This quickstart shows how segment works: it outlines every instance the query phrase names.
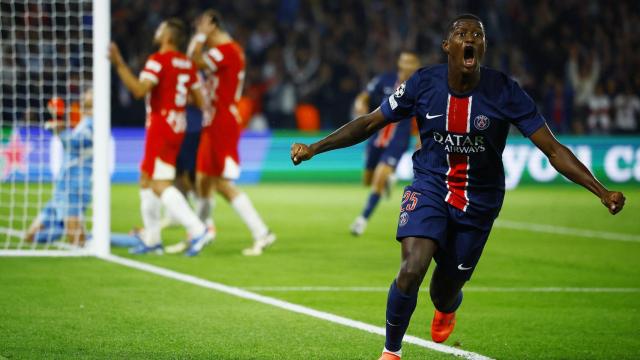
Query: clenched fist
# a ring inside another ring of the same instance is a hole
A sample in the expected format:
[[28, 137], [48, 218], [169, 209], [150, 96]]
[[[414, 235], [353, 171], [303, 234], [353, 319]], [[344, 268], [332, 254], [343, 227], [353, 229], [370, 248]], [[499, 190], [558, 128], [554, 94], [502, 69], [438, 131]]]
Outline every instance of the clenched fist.
[[621, 211], [623, 209], [625, 201], [626, 200], [624, 196], [621, 192], [612, 191], [608, 191], [607, 193], [602, 196], [601, 201], [603, 205], [607, 207], [610, 213], [614, 215]]
[[298, 143], [294, 143], [291, 147], [291, 159], [294, 165], [297, 165], [304, 161], [311, 159], [314, 155], [314, 153], [308, 145]]

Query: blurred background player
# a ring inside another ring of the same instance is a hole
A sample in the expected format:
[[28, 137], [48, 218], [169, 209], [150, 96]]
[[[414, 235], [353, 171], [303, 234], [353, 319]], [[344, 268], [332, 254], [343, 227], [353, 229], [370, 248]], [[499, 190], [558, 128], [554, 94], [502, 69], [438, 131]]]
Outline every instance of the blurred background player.
[[[214, 226], [211, 214], [214, 203], [213, 195], [218, 192], [228, 201], [250, 230], [253, 237], [253, 246], [243, 250], [243, 254], [249, 256], [261, 255], [262, 251], [276, 240], [275, 236], [267, 227], [255, 209], [248, 196], [237, 188], [233, 181], [239, 177], [240, 172], [238, 146], [241, 133], [241, 120], [237, 105], [241, 94], [245, 75], [245, 59], [243, 49], [224, 29], [221, 15], [216, 10], [208, 10], [199, 19], [197, 25], [197, 33], [192, 40], [189, 53], [198, 67], [207, 71], [207, 86], [212, 102], [212, 114], [211, 121], [207, 123], [207, 118], [201, 135], [196, 166], [197, 170], [196, 180], [199, 198], [196, 205], [198, 216], [204, 221], [208, 221], [210, 226]], [[188, 252], [197, 252], [197, 248], [191, 247]], [[205, 52], [205, 46], [209, 49]]]
[[[193, 107], [189, 106], [186, 110], [186, 119], [187, 123], [185, 133], [176, 162], [176, 176], [174, 181], [174, 185], [185, 197], [188, 201], [192, 201], [196, 198], [195, 177], [195, 166], [202, 125], [203, 116], [201, 111]], [[170, 212], [166, 210], [162, 213], [164, 215], [160, 226], [164, 228], [180, 224], [178, 220], [172, 217]], [[178, 249], [187, 249], [182, 244]], [[170, 252], [167, 246], [167, 252]]]
[[56, 241], [65, 235], [68, 242], [77, 245], [83, 245], [86, 239], [84, 224], [84, 214], [91, 200], [92, 154], [93, 125], [92, 120], [92, 91], [88, 90], [83, 95], [82, 113], [80, 118], [75, 114], [68, 114], [69, 121], [65, 121], [65, 102], [60, 98], [52, 98], [48, 104], [48, 109], [53, 119], [45, 124], [46, 128], [51, 129], [59, 138], [63, 148], [62, 163], [54, 185], [53, 198], [47, 203], [38, 216], [32, 223], [25, 236], [26, 240], [30, 242], [34, 241], [40, 243]]
[[147, 106], [146, 133], [144, 157], [141, 164], [140, 192], [141, 202], [141, 212], [145, 230], [141, 235], [142, 243], [130, 252], [138, 254], [153, 252], [162, 254], [163, 248], [161, 237], [161, 205], [185, 227], [192, 243], [201, 248], [214, 239], [215, 234], [204, 225], [190, 207], [182, 193], [172, 185], [176, 175], [176, 161], [186, 127], [185, 108], [189, 94], [197, 106], [202, 108], [204, 102], [199, 89], [200, 85], [197, 79], [196, 69], [192, 61], [178, 50], [186, 38], [186, 27], [181, 20], [173, 18], [162, 22], [155, 32], [154, 42], [160, 49], [149, 57], [138, 79], [131, 71], [123, 59], [117, 46], [112, 42], [109, 55], [121, 80], [136, 99], [146, 96]]
[[[366, 145], [365, 168], [363, 180], [366, 186], [371, 186], [371, 190], [363, 211], [352, 224], [350, 230], [353, 235], [359, 236], [364, 233], [369, 219], [376, 207], [384, 191], [390, 192], [393, 185], [394, 172], [402, 156], [406, 152], [410, 142], [411, 132], [411, 121], [404, 121], [389, 124], [370, 138]], [[420, 66], [420, 61], [417, 54], [411, 51], [401, 51], [397, 61], [397, 71], [385, 73], [374, 78], [367, 86], [366, 90], [359, 94], [355, 101], [354, 107], [356, 116], [363, 116], [379, 106], [383, 99], [391, 95], [399, 85], [408, 79]]]

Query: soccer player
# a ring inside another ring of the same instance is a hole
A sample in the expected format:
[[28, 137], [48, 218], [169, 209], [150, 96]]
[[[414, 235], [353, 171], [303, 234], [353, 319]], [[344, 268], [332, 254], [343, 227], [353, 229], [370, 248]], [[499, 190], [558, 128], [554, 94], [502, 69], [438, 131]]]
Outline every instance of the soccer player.
[[67, 241], [75, 245], [83, 245], [86, 239], [84, 224], [84, 213], [91, 201], [92, 153], [92, 137], [93, 131], [92, 108], [92, 91], [88, 90], [83, 95], [83, 112], [79, 124], [71, 124], [73, 128], [68, 128], [67, 123], [63, 118], [65, 105], [63, 100], [59, 98], [52, 99], [49, 103], [49, 109], [54, 119], [45, 125], [59, 136], [64, 150], [60, 173], [54, 185], [53, 198], [47, 203], [38, 216], [32, 223], [25, 236], [27, 242], [45, 243], [55, 241], [65, 236]]
[[[408, 120], [389, 124], [372, 136], [367, 143], [364, 179], [365, 186], [371, 186], [371, 191], [362, 213], [355, 220], [350, 227], [352, 235], [359, 236], [364, 233], [369, 219], [376, 207], [384, 191], [392, 186], [392, 178], [400, 158], [406, 152], [409, 145], [411, 134], [411, 124]], [[397, 63], [397, 71], [383, 74], [375, 78], [367, 85], [367, 89], [356, 97], [354, 108], [357, 115], [363, 115], [379, 105], [384, 98], [392, 94], [397, 87], [411, 76], [420, 66], [420, 61], [416, 53], [409, 51], [403, 51], [399, 55]]]
[[[214, 10], [206, 10], [198, 21], [197, 32], [191, 42], [191, 57], [197, 65], [208, 73], [207, 84], [212, 102], [213, 114], [209, 122], [205, 124], [201, 136], [196, 164], [196, 183], [199, 198], [196, 206], [199, 217], [204, 221], [211, 221], [211, 212], [214, 205], [213, 195], [218, 192], [228, 201], [250, 230], [254, 239], [253, 246], [244, 250], [243, 254], [249, 256], [261, 255], [264, 249], [273, 243], [277, 238], [267, 227], [253, 206], [248, 196], [237, 188], [233, 181], [239, 177], [240, 172], [238, 148], [241, 132], [241, 121], [237, 106], [242, 90], [245, 73], [245, 60], [243, 50], [224, 28], [221, 14]], [[192, 246], [188, 252], [197, 254], [198, 248]], [[205, 46], [209, 49], [204, 51]]]
[[374, 111], [352, 121], [318, 142], [310, 145], [292, 144], [291, 159], [296, 165], [323, 152], [352, 145], [364, 140], [389, 123], [416, 116], [423, 147], [413, 155], [415, 178], [413, 184], [407, 187], [403, 196], [397, 231], [397, 240], [401, 242], [402, 258], [400, 269], [389, 290], [386, 317], [386, 341], [381, 359], [400, 359], [402, 340], [416, 305], [418, 291], [432, 258], [437, 262], [429, 288], [431, 299], [435, 307], [431, 330], [432, 339], [437, 342], [444, 342], [453, 330], [456, 312], [462, 301], [462, 288], [476, 267], [494, 221], [500, 210], [504, 195], [504, 172], [501, 159], [510, 124], [514, 125], [546, 155], [553, 167], [566, 177], [596, 195], [612, 215], [622, 210], [625, 199], [622, 193], [607, 190], [572, 153], [569, 149], [558, 142], [549, 129], [530, 97], [507, 75], [480, 65], [485, 52], [485, 35], [483, 23], [475, 15], [460, 15], [449, 24], [442, 48], [448, 59], [447, 63], [419, 69]]
[[131, 72], [115, 44], [111, 44], [109, 56], [125, 86], [137, 99], [146, 96], [147, 106], [145, 149], [141, 167], [140, 185], [141, 211], [144, 227], [141, 239], [142, 243], [130, 252], [137, 254], [154, 253], [163, 253], [161, 237], [161, 222], [160, 213], [162, 205], [185, 227], [190, 238], [190, 243], [197, 243], [201, 247], [212, 241], [215, 234], [207, 228], [190, 207], [182, 193], [172, 185], [176, 172], [176, 159], [183, 139], [186, 126], [185, 111], [188, 96], [191, 95], [196, 106], [202, 108], [204, 103], [197, 79], [196, 68], [192, 61], [178, 50], [186, 38], [186, 27], [182, 21], [172, 18], [162, 22], [155, 32], [154, 43], [159, 46], [159, 50], [150, 56], [138, 78]]

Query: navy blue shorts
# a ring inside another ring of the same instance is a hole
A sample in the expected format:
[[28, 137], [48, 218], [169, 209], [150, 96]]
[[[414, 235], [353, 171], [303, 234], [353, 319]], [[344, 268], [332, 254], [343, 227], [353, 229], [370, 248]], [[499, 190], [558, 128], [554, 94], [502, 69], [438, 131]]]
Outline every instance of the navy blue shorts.
[[491, 230], [495, 216], [473, 216], [450, 205], [438, 194], [430, 192], [423, 192], [417, 191], [411, 186], [407, 186], [403, 194], [400, 214], [396, 237], [399, 242], [404, 238], [409, 237], [427, 238], [433, 240], [438, 244], [438, 248], [434, 256], [437, 266], [453, 277], [464, 280], [469, 280], [478, 262]]
[[373, 170], [380, 163], [385, 164], [395, 169], [397, 166], [402, 156], [407, 149], [407, 146], [397, 146], [392, 143], [386, 147], [376, 147], [371, 143], [367, 144], [365, 159], [365, 168], [368, 170]]
[[200, 132], [186, 132], [177, 158], [176, 165], [176, 171], [178, 174], [184, 172], [195, 173], [196, 167], [196, 163], [198, 147], [200, 142]]

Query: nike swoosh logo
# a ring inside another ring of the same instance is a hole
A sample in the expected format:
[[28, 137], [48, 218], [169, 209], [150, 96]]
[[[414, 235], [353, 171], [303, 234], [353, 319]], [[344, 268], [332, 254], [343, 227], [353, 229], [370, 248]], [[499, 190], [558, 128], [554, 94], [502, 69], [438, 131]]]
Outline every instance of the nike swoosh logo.
[[386, 320], [387, 324], [393, 327], [396, 327], [400, 325], [396, 325], [391, 323], [387, 320], [387, 322]]
[[459, 270], [463, 270], [463, 271], [472, 269], [472, 267], [463, 267], [463, 264], [459, 264], [458, 267]]
[[433, 119], [438, 117], [443, 116], [443, 114], [435, 115], [430, 115], [428, 112], [426, 115], [426, 119]]

